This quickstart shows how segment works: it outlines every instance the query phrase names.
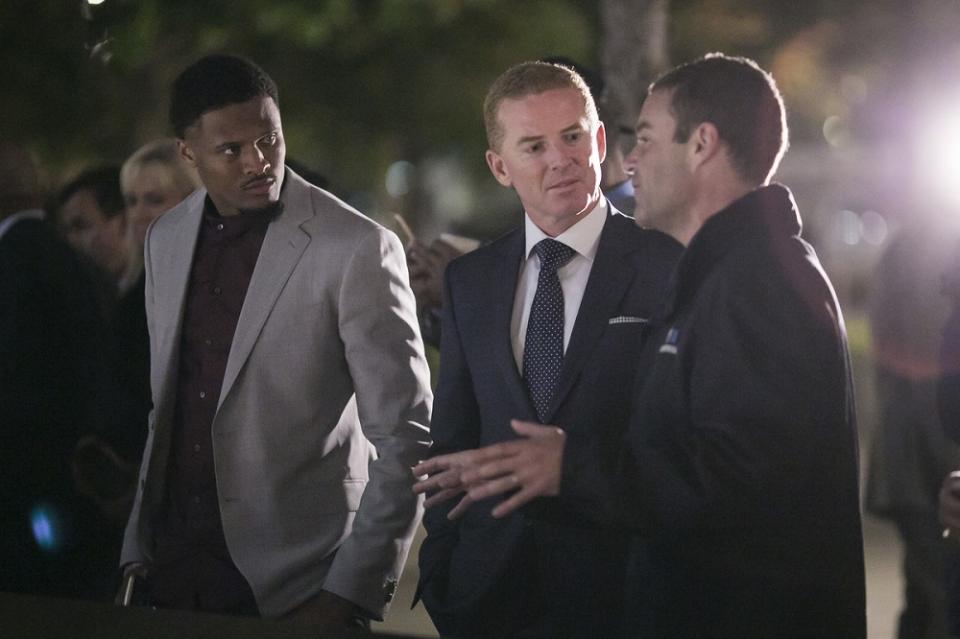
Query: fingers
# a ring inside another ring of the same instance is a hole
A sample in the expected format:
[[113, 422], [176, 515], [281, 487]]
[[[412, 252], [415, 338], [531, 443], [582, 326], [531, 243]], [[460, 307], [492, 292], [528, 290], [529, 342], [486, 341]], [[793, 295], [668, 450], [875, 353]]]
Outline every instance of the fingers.
[[538, 423], [519, 420], [515, 419], [511, 421], [511, 426], [516, 433], [523, 436], [533, 438], [537, 437], [564, 436], [564, 431], [556, 426], [544, 425]]
[[424, 502], [424, 508], [430, 508], [436, 505], [444, 502], [462, 493], [462, 490], [448, 489], [443, 489], [427, 498]]
[[412, 468], [413, 472], [416, 476], [431, 475], [441, 471], [456, 467], [463, 466], [472, 451], [458, 452], [434, 456], [422, 461]]
[[465, 494], [459, 503], [454, 508], [449, 511], [447, 516], [449, 520], [453, 520], [457, 519], [463, 515], [475, 501], [469, 494]]
[[475, 501], [479, 501], [505, 493], [516, 490], [520, 485], [520, 481], [516, 474], [510, 474], [498, 478], [476, 484], [468, 489], [467, 494]]
[[464, 486], [461, 477], [461, 470], [458, 468], [453, 468], [435, 474], [414, 484], [413, 490], [415, 494], [418, 494], [440, 490], [449, 490], [464, 491]]
[[538, 496], [534, 490], [522, 489], [503, 501], [494, 508], [491, 513], [494, 518], [500, 518], [505, 517], [529, 502]]

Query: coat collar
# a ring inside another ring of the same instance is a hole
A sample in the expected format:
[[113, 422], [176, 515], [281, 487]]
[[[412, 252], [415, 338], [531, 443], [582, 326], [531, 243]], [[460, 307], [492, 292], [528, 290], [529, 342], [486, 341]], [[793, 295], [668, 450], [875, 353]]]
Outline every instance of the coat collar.
[[681, 258], [673, 277], [663, 309], [663, 317], [668, 318], [678, 309], [686, 305], [717, 262], [736, 247], [746, 244], [777, 242], [801, 235], [802, 223], [792, 193], [784, 185], [772, 184], [755, 189], [743, 196], [709, 218], [693, 237]]

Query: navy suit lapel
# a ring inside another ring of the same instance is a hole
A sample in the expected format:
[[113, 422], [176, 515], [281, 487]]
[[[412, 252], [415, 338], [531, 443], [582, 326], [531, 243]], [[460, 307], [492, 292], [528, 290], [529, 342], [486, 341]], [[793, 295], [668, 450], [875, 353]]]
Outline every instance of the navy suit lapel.
[[636, 274], [634, 263], [629, 256], [638, 250], [632, 235], [623, 231], [623, 224], [634, 224], [633, 220], [618, 213], [609, 214], [601, 234], [597, 251], [577, 317], [564, 358], [557, 389], [547, 416], [547, 424], [551, 420], [557, 409], [574, 386], [596, 342], [607, 328], [608, 320], [613, 316]]
[[522, 407], [525, 414], [517, 414], [516, 418], [536, 421], [536, 414], [513, 354], [511, 327], [513, 308], [522, 260], [524, 259], [525, 235], [522, 227], [503, 243], [501, 251], [493, 255], [486, 284], [490, 288], [488, 299], [492, 299], [489, 336], [491, 349], [516, 406]]

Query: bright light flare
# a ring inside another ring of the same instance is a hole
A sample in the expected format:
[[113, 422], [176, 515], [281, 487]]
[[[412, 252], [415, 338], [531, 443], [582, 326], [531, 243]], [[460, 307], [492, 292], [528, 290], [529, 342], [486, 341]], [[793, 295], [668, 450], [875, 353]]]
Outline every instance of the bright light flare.
[[917, 158], [918, 179], [920, 186], [930, 194], [950, 205], [960, 206], [960, 97], [955, 103], [930, 110], [921, 117], [918, 137]]
[[87, 3], [90, 5], [96, 6], [101, 4], [105, 1], [103, 0], [87, 0]]

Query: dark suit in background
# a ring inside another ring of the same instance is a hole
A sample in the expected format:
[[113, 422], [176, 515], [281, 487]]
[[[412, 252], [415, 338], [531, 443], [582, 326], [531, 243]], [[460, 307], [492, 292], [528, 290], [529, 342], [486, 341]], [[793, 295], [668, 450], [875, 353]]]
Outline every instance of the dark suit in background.
[[[619, 628], [623, 606], [624, 570], [630, 535], [597, 525], [560, 507], [553, 499], [541, 499], [520, 513], [498, 520], [489, 515], [495, 501], [473, 504], [460, 520], [450, 522], [445, 516], [457, 500], [428, 509], [424, 519], [428, 534], [420, 551], [420, 594], [440, 633], [449, 636], [609, 636]], [[629, 217], [609, 211], [566, 353], [548, 422], [567, 429], [568, 449], [588, 446], [613, 463], [627, 422], [644, 322], [654, 314], [681, 246], [663, 234], [640, 230]], [[511, 319], [519, 270], [524, 257], [525, 231], [521, 228], [451, 263], [446, 270], [440, 375], [435, 398], [432, 428], [435, 454], [473, 448], [515, 438], [510, 419], [537, 420], [511, 348]]]
[[79, 435], [97, 430], [103, 422], [100, 414], [103, 385], [100, 332], [92, 295], [74, 255], [42, 224], [39, 211], [25, 211], [6, 218], [5, 231], [0, 238], [0, 591], [70, 596], [91, 596], [104, 589], [97, 545], [92, 542], [98, 531], [91, 529], [91, 507], [74, 494], [69, 462]]

